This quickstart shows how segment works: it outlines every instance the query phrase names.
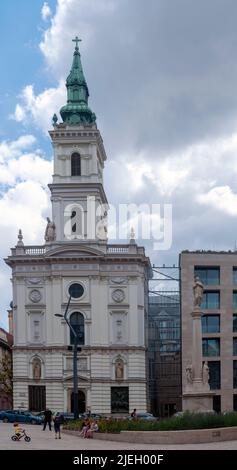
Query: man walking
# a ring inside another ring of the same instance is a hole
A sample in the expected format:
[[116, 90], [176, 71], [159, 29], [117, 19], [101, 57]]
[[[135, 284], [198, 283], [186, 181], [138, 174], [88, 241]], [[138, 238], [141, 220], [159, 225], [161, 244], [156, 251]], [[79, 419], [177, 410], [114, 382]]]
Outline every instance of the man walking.
[[46, 409], [44, 412], [44, 424], [43, 431], [45, 431], [46, 427], [47, 423], [49, 427], [50, 432], [51, 431], [51, 427], [52, 415], [52, 411], [47, 408]]

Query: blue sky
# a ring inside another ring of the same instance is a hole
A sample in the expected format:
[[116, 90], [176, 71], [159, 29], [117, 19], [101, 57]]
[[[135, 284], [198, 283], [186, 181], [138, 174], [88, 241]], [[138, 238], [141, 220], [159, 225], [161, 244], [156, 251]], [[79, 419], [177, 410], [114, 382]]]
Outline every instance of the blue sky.
[[194, 2], [187, 0], [149, 0], [149, 9], [147, 0], [36, 0], [2, 0], [0, 4], [1, 23], [0, 42], [1, 71], [0, 80], [0, 325], [6, 325], [6, 310], [11, 299], [10, 271], [3, 261], [17, 241], [18, 228], [22, 228], [25, 244], [42, 244], [47, 216], [52, 216], [48, 188], [52, 173], [52, 151], [47, 131], [51, 128], [51, 117], [66, 101], [65, 81], [71, 66], [73, 50], [72, 38], [78, 35], [83, 39], [80, 47], [84, 72], [90, 91], [90, 106], [97, 116], [97, 124], [102, 134], [108, 158], [104, 173], [105, 188], [109, 202], [115, 205], [122, 203], [173, 204], [173, 242], [168, 250], [154, 251], [151, 244], [137, 235], [138, 242], [145, 245], [153, 264], [177, 263], [179, 252], [184, 249], [205, 249], [226, 250], [235, 248], [237, 237], [237, 55], [237, 0], [201, 0]]
[[[25, 132], [26, 128], [9, 117], [14, 110], [18, 96], [28, 80], [34, 84], [37, 92], [49, 86], [53, 83], [53, 77], [46, 68], [39, 46], [40, 41], [42, 38], [42, 31], [45, 26], [45, 21], [41, 18], [42, 0], [35, 0], [31, 2], [24, 0], [19, 1], [15, 0], [8, 1], [4, 0], [0, 2], [1, 27], [0, 34], [0, 53], [1, 57], [0, 96], [0, 139], [7, 139], [15, 138]], [[49, 142], [45, 137], [34, 128], [34, 132], [41, 141], [41, 145], [49, 151]], [[53, 12], [55, 9], [56, 1], [53, 0], [48, 2]], [[32, 130], [31, 126], [27, 125], [27, 132]]]
[[[41, 14], [43, 3], [41, 0], [35, 0], [31, 2], [24, 0], [19, 1], [15, 0], [10, 1], [0, 1], [1, 28], [0, 33], [0, 49], [1, 63], [0, 86], [0, 142], [6, 141], [9, 142], [15, 141], [23, 135], [34, 135], [36, 140], [37, 148], [41, 148], [45, 159], [51, 159], [52, 154], [50, 141], [42, 130], [33, 125], [29, 122], [18, 122], [11, 117], [13, 113], [20, 94], [27, 82], [34, 84], [36, 92], [44, 89], [52, 85], [54, 78], [47, 68], [39, 46], [42, 36], [43, 29], [47, 25], [47, 21], [43, 20]], [[2, 285], [8, 288], [1, 288], [1, 298], [0, 302], [2, 313], [0, 316], [0, 325], [7, 326], [5, 313], [11, 299], [10, 270], [4, 266], [2, 259], [1, 262], [1, 270], [3, 278]], [[6, 182], [0, 184], [0, 189], [2, 198], [13, 185]], [[52, 0], [48, 4], [53, 12], [55, 8], [56, 2]], [[6, 257], [9, 251], [9, 245], [7, 250], [1, 250], [1, 256]], [[0, 233], [1, 239], [5, 238], [2, 230]], [[14, 213], [10, 216], [14, 219]], [[22, 150], [24, 154], [24, 143]]]

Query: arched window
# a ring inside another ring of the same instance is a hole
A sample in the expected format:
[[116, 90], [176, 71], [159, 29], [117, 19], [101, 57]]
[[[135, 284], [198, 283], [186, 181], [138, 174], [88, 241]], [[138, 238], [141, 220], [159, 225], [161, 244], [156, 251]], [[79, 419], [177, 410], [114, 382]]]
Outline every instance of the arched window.
[[[80, 345], [84, 345], [84, 316], [79, 312], [75, 312], [71, 314], [70, 318], [70, 322], [73, 328], [77, 335], [77, 344]], [[75, 341], [75, 338], [73, 333], [70, 329], [70, 344], [72, 344], [73, 345]]]
[[74, 222], [76, 216], [76, 212], [74, 209], [71, 214], [72, 224], [72, 228], [71, 226], [72, 232], [73, 233], [77, 232], [76, 231], [76, 222]]
[[80, 176], [81, 174], [81, 161], [80, 154], [77, 153], [73, 153], [71, 157], [71, 175], [74, 176]]

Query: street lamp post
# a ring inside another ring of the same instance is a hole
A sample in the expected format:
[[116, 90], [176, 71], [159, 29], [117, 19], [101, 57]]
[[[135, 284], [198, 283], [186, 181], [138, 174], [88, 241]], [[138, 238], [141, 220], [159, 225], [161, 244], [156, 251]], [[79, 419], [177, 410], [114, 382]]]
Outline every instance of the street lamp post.
[[78, 378], [77, 361], [78, 339], [78, 335], [76, 331], [73, 327], [68, 319], [67, 314], [72, 296], [70, 294], [67, 306], [64, 315], [60, 314], [55, 314], [55, 316], [64, 318], [68, 326], [74, 337], [73, 352], [73, 393], [74, 415], [74, 419], [78, 419], [79, 415], [78, 404]]

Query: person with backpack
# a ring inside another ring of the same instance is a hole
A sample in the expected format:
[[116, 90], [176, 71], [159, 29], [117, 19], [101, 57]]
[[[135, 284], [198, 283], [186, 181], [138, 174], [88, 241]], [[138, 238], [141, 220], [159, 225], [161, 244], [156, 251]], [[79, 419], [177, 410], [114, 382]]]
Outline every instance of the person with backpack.
[[61, 435], [60, 428], [61, 425], [63, 420], [61, 415], [58, 411], [54, 416], [53, 418], [54, 424], [55, 435], [55, 439], [59, 438], [60, 439], [61, 439]]

